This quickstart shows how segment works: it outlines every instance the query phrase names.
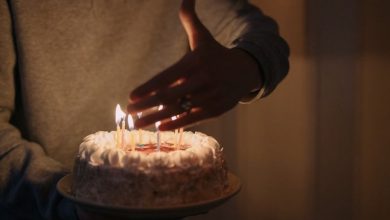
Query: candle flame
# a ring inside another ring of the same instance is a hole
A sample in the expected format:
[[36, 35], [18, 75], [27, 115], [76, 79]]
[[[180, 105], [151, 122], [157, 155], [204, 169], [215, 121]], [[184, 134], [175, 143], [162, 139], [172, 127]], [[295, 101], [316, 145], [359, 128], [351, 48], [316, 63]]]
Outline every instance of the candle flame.
[[171, 119], [173, 121], [177, 119], [177, 116], [172, 116]]
[[123, 119], [124, 119], [126, 115], [122, 110], [119, 104], [117, 104], [116, 106], [115, 119], [117, 125], [118, 123], [118, 126]]
[[[155, 125], [156, 129], [159, 129], [160, 124], [161, 126], [161, 121], [157, 121], [156, 123], [155, 121]], [[158, 110], [159, 111], [163, 109], [163, 105], [159, 105]]]
[[134, 122], [132, 117], [131, 114], [129, 114], [127, 120], [129, 129], [131, 130], [134, 129]]
[[155, 121], [155, 125], [156, 129], [159, 129], [160, 124], [161, 126], [161, 121], [157, 121], [156, 123]]

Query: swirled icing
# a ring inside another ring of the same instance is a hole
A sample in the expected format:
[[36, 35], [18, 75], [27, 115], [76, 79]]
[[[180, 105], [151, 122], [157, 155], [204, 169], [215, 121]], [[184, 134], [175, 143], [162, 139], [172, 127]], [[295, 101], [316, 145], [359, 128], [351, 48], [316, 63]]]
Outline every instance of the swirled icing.
[[[196, 166], [201, 166], [203, 167], [212, 166], [216, 158], [216, 155], [221, 149], [217, 141], [211, 137], [199, 132], [183, 132], [182, 142], [186, 149], [168, 151], [170, 152], [156, 151], [148, 154], [137, 151], [129, 151], [129, 142], [130, 134], [135, 138], [135, 142], [139, 144], [155, 144], [157, 139], [157, 133], [143, 130], [134, 130], [130, 132], [125, 130], [125, 148], [120, 148], [116, 147], [115, 140], [116, 131], [106, 132], [100, 131], [85, 137], [79, 148], [79, 155], [80, 159], [86, 161], [91, 165], [96, 166], [100, 165], [123, 168], [140, 172], [149, 172], [153, 170], [166, 169], [172, 169], [170, 170], [181, 169]], [[161, 143], [175, 143], [175, 136], [173, 132], [161, 132]]]

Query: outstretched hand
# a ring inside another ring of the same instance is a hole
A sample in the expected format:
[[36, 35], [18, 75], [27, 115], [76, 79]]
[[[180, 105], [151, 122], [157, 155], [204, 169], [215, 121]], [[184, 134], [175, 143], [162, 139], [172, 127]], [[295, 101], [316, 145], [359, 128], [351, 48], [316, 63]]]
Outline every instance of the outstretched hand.
[[[135, 122], [136, 127], [141, 128], [159, 121], [163, 122], [159, 127], [160, 130], [170, 130], [190, 125], [200, 121], [218, 116], [233, 108], [244, 97], [249, 94], [252, 90], [260, 88], [262, 84], [257, 63], [253, 58], [241, 49], [228, 49], [218, 43], [199, 19], [195, 11], [195, 0], [183, 0], [179, 14], [180, 19], [188, 37], [191, 51], [183, 56], [180, 60], [148, 81], [131, 92], [130, 97], [130, 103], [127, 108], [129, 113], [134, 113], [144, 111], [161, 104], [165, 107], [161, 111], [156, 111], [143, 117]], [[180, 116], [175, 121], [167, 120], [173, 116]]]

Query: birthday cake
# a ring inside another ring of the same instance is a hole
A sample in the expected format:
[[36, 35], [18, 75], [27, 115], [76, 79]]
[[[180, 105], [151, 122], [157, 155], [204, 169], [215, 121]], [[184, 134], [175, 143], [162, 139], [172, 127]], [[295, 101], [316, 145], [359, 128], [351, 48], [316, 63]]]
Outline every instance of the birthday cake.
[[140, 130], [126, 131], [123, 136], [123, 143], [119, 147], [116, 141], [117, 132], [98, 132], [85, 137], [79, 148], [79, 153], [76, 159], [74, 169], [73, 192], [77, 198], [93, 201], [103, 204], [119, 206], [147, 208], [186, 204], [208, 200], [222, 195], [228, 188], [227, 170], [221, 147], [215, 139], [200, 132], [183, 132], [181, 143], [177, 143], [177, 135], [173, 132], [161, 132], [159, 141], [155, 132]]

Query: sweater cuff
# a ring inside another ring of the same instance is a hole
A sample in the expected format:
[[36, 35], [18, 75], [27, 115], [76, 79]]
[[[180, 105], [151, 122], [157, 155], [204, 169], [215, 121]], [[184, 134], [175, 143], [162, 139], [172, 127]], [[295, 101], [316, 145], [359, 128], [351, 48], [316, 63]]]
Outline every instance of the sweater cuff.
[[[263, 86], [262, 88], [256, 91], [250, 92], [250, 96], [251, 94], [254, 100], [250, 100], [249, 102], [251, 102], [257, 99], [266, 97], [267, 96], [275, 89], [276, 85], [274, 86], [272, 85], [276, 84], [271, 82], [273, 77], [269, 74], [272, 74], [272, 71], [270, 71], [270, 65], [267, 64], [267, 58], [265, 54], [260, 47], [253, 43], [252, 42], [241, 39], [237, 39], [234, 43], [237, 45], [235, 47], [243, 50], [249, 54], [251, 56], [257, 61], [259, 69], [259, 73], [262, 80]], [[247, 101], [244, 101], [244, 103], [247, 103]]]

